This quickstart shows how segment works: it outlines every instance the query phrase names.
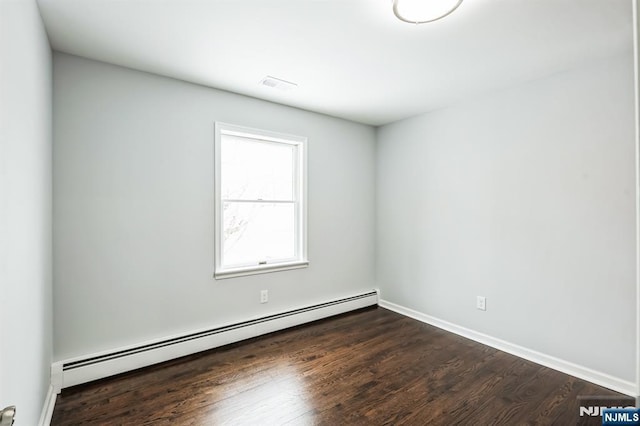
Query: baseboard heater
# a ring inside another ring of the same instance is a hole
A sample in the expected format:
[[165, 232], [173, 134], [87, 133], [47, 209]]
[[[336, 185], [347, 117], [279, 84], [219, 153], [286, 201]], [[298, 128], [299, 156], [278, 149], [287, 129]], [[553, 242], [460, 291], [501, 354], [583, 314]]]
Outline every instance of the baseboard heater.
[[56, 363], [52, 367], [52, 382], [57, 392], [64, 388], [103, 378], [210, 349], [317, 320], [378, 304], [378, 294], [375, 290], [353, 296], [240, 322], [150, 342], [136, 346], [128, 347]]

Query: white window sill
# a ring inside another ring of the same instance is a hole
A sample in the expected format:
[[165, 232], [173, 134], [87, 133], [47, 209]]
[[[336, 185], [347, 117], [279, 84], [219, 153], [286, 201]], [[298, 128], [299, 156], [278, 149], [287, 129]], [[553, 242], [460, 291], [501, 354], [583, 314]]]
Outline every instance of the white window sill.
[[253, 266], [249, 267], [237, 268], [216, 271], [214, 275], [214, 279], [224, 279], [244, 276], [275, 272], [289, 270], [305, 268], [309, 266], [309, 261], [294, 261], [296, 262], [281, 263], [277, 264]]

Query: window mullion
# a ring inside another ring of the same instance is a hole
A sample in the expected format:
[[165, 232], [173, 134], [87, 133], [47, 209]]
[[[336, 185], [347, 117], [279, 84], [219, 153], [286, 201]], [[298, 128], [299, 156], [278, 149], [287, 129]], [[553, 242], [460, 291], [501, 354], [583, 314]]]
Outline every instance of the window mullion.
[[222, 202], [248, 203], [254, 203], [277, 204], [284, 204], [288, 203], [291, 204], [296, 203], [296, 200], [276, 200], [254, 199], [222, 199]]

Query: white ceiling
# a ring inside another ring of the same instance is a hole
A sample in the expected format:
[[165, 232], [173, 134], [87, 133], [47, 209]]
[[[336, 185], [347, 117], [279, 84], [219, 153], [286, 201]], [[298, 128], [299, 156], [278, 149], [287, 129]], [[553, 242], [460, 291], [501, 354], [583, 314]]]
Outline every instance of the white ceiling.
[[[459, 99], [553, 74], [594, 60], [619, 54], [632, 48], [632, 0], [465, 0], [458, 10], [444, 20], [417, 26], [399, 21], [393, 16], [391, 0], [38, 0], [52, 46], [56, 50], [175, 78], [373, 125], [381, 125], [451, 104]], [[268, 75], [298, 83], [298, 89], [285, 92], [259, 85], [260, 80]]]

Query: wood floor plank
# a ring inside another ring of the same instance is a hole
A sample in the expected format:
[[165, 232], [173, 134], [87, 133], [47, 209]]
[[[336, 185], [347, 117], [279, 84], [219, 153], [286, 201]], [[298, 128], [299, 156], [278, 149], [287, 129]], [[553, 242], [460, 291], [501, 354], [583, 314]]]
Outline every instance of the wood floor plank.
[[372, 308], [358, 311], [223, 347], [99, 381], [63, 390], [56, 403], [51, 425], [365, 425], [455, 425], [566, 425], [580, 423], [578, 397], [591, 395], [625, 397], [609, 390], [527, 361], [381, 308]]

